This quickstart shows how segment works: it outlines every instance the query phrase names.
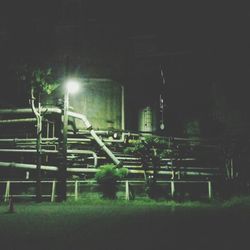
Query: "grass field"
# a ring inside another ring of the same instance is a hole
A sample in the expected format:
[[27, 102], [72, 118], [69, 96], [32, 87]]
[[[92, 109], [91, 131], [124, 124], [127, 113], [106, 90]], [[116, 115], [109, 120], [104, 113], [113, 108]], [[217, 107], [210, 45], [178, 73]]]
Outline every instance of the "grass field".
[[121, 201], [81, 200], [77, 202], [69, 201], [63, 204], [53, 203], [21, 203], [15, 204], [15, 214], [6, 213], [8, 209], [7, 204], [0, 203], [0, 249], [88, 249], [116, 250], [125, 249], [250, 249], [250, 236], [249, 232], [250, 222], [250, 197], [245, 197], [231, 199], [226, 202], [212, 202], [208, 203], [190, 202], [177, 203], [173, 202], [135, 201]]

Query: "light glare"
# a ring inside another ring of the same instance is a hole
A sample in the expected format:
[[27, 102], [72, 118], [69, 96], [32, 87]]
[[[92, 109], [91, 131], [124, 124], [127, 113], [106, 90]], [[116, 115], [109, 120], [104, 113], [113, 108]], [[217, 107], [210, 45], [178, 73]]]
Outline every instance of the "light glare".
[[73, 94], [77, 93], [79, 89], [79, 83], [75, 80], [68, 80], [66, 84], [66, 88], [68, 92], [68, 93]]

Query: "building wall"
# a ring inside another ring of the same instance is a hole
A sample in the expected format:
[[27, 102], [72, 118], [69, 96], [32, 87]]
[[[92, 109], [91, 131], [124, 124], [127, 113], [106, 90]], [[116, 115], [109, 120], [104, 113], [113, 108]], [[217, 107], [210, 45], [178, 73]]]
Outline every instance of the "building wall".
[[[116, 129], [122, 129], [122, 114], [124, 113], [122, 105], [122, 87], [120, 84], [109, 79], [83, 79], [81, 82], [80, 92], [76, 95], [70, 97], [70, 106], [72, 106], [76, 112], [82, 113], [87, 116], [88, 120], [93, 124], [94, 129], [107, 129], [111, 128]], [[80, 122], [76, 125], [80, 126]]]

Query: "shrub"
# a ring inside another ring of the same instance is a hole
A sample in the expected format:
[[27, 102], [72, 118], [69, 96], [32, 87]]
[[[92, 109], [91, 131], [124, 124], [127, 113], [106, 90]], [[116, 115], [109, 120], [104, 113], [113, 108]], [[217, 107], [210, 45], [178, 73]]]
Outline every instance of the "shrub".
[[116, 199], [116, 193], [118, 189], [118, 185], [117, 181], [122, 179], [123, 178], [127, 175], [128, 171], [126, 168], [116, 168], [115, 165], [111, 164], [107, 164], [100, 167], [100, 171], [97, 172], [95, 176], [95, 178], [98, 184], [99, 184], [99, 188], [103, 195], [103, 198], [114, 199]]

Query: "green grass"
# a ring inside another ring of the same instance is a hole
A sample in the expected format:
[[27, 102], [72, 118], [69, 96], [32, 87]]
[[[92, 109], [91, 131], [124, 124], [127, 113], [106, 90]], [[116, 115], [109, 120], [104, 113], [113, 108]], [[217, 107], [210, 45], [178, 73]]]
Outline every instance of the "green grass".
[[212, 201], [208, 202], [194, 202], [188, 201], [184, 202], [164, 201], [158, 202], [147, 199], [129, 202], [122, 200], [114, 201], [102, 200], [90, 197], [86, 199], [81, 199], [77, 202], [70, 200], [64, 203], [44, 203], [38, 204], [30, 202], [15, 204], [15, 213], [11, 214], [7, 213], [8, 208], [7, 204], [0, 203], [0, 249], [88, 249], [116, 250], [125, 249], [249, 249], [242, 246], [247, 242], [248, 245], [249, 233], [245, 226], [249, 227], [250, 217], [250, 197], [238, 197], [225, 202]]

